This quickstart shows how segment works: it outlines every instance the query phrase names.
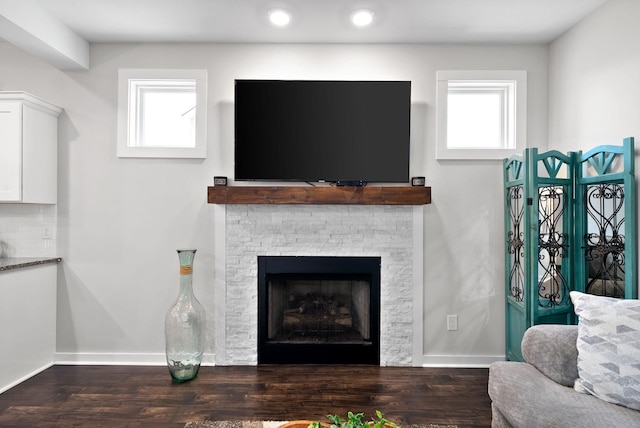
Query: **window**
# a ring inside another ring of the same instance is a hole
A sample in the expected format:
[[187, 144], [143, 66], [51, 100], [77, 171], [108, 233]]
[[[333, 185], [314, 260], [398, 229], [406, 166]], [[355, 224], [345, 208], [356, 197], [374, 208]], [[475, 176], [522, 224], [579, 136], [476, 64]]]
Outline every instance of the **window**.
[[206, 158], [206, 70], [120, 69], [119, 73], [118, 112], [118, 148], [117, 153], [119, 157], [153, 157]]
[[437, 136], [436, 159], [502, 159], [519, 152], [526, 147], [526, 71], [460, 70], [456, 71], [438, 71], [437, 76]]

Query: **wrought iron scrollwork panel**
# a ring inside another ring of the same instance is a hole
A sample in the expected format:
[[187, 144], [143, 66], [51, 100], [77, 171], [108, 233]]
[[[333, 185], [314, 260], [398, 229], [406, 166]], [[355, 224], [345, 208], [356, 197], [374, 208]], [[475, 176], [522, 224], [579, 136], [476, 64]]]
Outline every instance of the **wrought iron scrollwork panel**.
[[568, 303], [569, 293], [569, 287], [568, 282], [562, 270], [562, 261], [569, 258], [569, 234], [563, 230], [565, 207], [565, 193], [562, 186], [548, 186], [539, 188], [538, 219], [539, 230], [538, 237], [538, 303], [540, 307], [551, 308]]
[[621, 298], [625, 298], [625, 220], [624, 207], [625, 197], [623, 185], [612, 183], [605, 183], [586, 186], [586, 192], [585, 196], [588, 222], [587, 232], [584, 238], [585, 256], [588, 267], [588, 278], [586, 288], [586, 293]]
[[524, 302], [524, 285], [525, 281], [524, 262], [525, 256], [523, 223], [524, 215], [523, 186], [522, 185], [510, 187], [508, 193], [509, 221], [510, 226], [507, 237], [508, 243], [508, 249], [510, 256], [509, 291], [510, 295], [516, 302]]

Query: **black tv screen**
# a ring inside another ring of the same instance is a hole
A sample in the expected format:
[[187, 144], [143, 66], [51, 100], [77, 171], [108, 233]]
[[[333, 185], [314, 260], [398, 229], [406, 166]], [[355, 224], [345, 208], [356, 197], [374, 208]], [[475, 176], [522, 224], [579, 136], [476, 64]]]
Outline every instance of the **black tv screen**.
[[235, 180], [244, 180], [329, 182], [350, 181], [406, 183], [409, 179], [411, 81], [321, 81], [235, 80]]

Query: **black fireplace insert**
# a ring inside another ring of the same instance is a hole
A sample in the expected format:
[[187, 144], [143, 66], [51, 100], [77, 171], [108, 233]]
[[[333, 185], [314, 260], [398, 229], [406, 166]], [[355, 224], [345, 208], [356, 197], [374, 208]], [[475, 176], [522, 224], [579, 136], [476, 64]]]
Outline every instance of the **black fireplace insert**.
[[380, 257], [327, 257], [305, 256], [258, 256], [258, 364], [380, 364]]

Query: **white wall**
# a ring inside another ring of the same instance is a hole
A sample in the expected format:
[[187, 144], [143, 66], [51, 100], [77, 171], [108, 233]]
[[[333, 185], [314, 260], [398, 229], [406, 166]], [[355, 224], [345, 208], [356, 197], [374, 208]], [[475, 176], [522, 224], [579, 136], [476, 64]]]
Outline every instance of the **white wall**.
[[[424, 175], [432, 188], [433, 203], [425, 207], [424, 226], [424, 344], [425, 364], [483, 364], [504, 356], [502, 174], [501, 161], [435, 162], [435, 72], [439, 69], [524, 69], [528, 71], [528, 143], [546, 148], [548, 47], [540, 46], [370, 45], [281, 45], [135, 44], [92, 45], [91, 69], [86, 72], [61, 72], [5, 43], [0, 43], [0, 90], [26, 90], [65, 108], [60, 120], [58, 235], [59, 255], [63, 257], [59, 280], [58, 313], [58, 350], [60, 360], [108, 362], [163, 362], [163, 315], [177, 294], [178, 282], [176, 247], [196, 247], [194, 290], [207, 308], [216, 304], [212, 283], [218, 280], [215, 264], [220, 260], [214, 250], [225, 237], [215, 235], [216, 209], [206, 203], [206, 190], [214, 175], [233, 176], [233, 82], [234, 78], [369, 79], [405, 79], [413, 81], [412, 144], [411, 175]], [[180, 67], [207, 68], [209, 79], [209, 144], [207, 160], [120, 159], [116, 157], [116, 104], [117, 70], [121, 67]], [[446, 332], [446, 314], [459, 314], [459, 331]], [[216, 346], [211, 339], [207, 351], [214, 354]]]
[[623, 138], [630, 136], [640, 137], [640, 52], [637, 47], [640, 36], [640, 3], [636, 0], [609, 0], [593, 14], [551, 44], [549, 56], [549, 136], [550, 146], [565, 151], [591, 148], [601, 144], [621, 144]]
[[609, 0], [593, 14], [550, 45], [549, 65], [549, 138], [550, 146], [564, 152], [575, 150], [589, 150], [595, 146], [605, 144], [620, 145], [624, 137], [636, 137], [636, 170], [640, 164], [638, 153], [640, 145], [640, 51], [637, 44], [640, 39], [640, 2], [636, 0]]

